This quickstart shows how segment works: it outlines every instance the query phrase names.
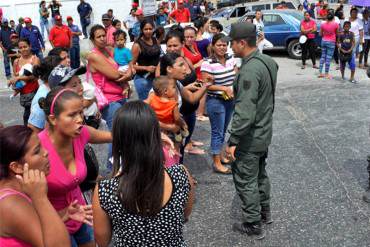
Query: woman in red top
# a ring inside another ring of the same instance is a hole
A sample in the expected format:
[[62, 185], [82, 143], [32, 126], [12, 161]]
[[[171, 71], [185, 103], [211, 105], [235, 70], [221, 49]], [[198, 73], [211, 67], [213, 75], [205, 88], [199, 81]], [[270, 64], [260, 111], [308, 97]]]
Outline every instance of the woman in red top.
[[201, 78], [200, 68], [203, 62], [203, 58], [201, 54], [198, 49], [196, 42], [196, 29], [190, 26], [184, 29], [185, 42], [185, 46], [183, 48], [183, 53], [185, 57], [189, 59], [192, 63], [196, 71], [197, 77], [198, 79], [202, 79]]
[[[203, 62], [203, 58], [201, 54], [198, 49], [196, 42], [196, 29], [190, 26], [184, 29], [185, 43], [185, 44], [183, 48], [183, 53], [185, 57], [189, 59], [192, 63], [194, 67], [196, 72], [197, 78], [199, 80], [201, 79], [201, 75], [200, 68]], [[203, 97], [200, 102], [197, 113], [197, 119], [201, 121], [204, 121], [208, 119], [204, 116], [205, 108], [205, 97]]]
[[39, 65], [40, 61], [37, 56], [32, 54], [31, 49], [30, 43], [28, 39], [20, 39], [18, 43], [18, 47], [21, 55], [21, 57], [15, 60], [13, 66], [13, 74], [16, 76], [9, 80], [9, 85], [14, 85], [18, 81], [23, 81], [27, 84], [23, 87], [20, 92], [20, 104], [25, 108], [23, 116], [24, 125], [27, 125], [29, 116], [30, 116], [30, 112], [32, 100], [39, 86], [38, 81], [36, 77], [32, 75], [28, 76], [19, 76], [19, 72], [23, 66], [27, 64], [31, 64], [32, 66]]
[[302, 69], [306, 69], [306, 60], [309, 52], [310, 56], [312, 62], [313, 68], [318, 68], [316, 65], [316, 59], [315, 54], [316, 50], [315, 35], [316, 37], [317, 27], [316, 22], [312, 19], [311, 18], [307, 10], [304, 14], [304, 18], [301, 22], [301, 35], [306, 35], [307, 39], [305, 43], [301, 44], [302, 52]]

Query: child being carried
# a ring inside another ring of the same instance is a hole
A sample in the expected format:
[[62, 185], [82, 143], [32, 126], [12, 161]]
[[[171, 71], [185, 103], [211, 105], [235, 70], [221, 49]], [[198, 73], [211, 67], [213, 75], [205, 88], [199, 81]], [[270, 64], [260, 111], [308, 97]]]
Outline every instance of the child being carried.
[[[19, 80], [12, 84], [11, 87], [14, 92], [11, 98], [15, 97], [18, 93], [19, 94], [22, 89], [26, 84], [26, 82], [21, 80]], [[19, 72], [19, 76], [32, 76], [33, 67], [32, 64], [26, 64], [22, 66]], [[9, 83], [8, 86], [10, 86], [11, 85]]]
[[149, 94], [148, 98], [145, 102], [149, 104], [156, 114], [159, 121], [165, 124], [174, 124], [179, 125], [180, 131], [176, 133], [169, 133], [170, 137], [174, 137], [176, 143], [181, 143], [184, 137], [187, 137], [189, 134], [186, 123], [181, 117], [179, 110], [178, 103], [178, 99], [177, 88], [175, 80], [171, 79], [166, 76], [161, 76], [154, 79], [153, 84], [153, 92]]

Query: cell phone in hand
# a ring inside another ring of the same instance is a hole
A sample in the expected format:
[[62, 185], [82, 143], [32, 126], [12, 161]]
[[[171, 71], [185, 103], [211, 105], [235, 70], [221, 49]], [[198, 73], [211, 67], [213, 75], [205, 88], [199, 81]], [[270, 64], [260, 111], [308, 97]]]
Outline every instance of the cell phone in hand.
[[198, 81], [193, 85], [196, 87], [201, 88], [202, 86], [202, 82]]

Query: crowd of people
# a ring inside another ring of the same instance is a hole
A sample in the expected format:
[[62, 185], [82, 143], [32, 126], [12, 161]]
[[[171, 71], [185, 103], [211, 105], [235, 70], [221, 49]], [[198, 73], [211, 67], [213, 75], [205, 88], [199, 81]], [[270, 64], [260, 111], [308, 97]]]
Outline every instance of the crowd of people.
[[[40, 29], [27, 17], [20, 19], [19, 28], [10, 26], [6, 18], [2, 18], [0, 42], [4, 57], [5, 71], [15, 95], [20, 94], [20, 104], [24, 108], [23, 125], [3, 127], [0, 131], [0, 212], [6, 212], [11, 208], [12, 214], [0, 214], [0, 246], [108, 246], [111, 241], [117, 246], [184, 246], [183, 226], [189, 219], [193, 204], [196, 181], [184, 164], [184, 155], [205, 155], [204, 143], [194, 139], [193, 134], [197, 121], [209, 121], [211, 129], [210, 154], [214, 173], [233, 176], [236, 189], [243, 202], [243, 222], [234, 225], [234, 229], [260, 239], [264, 237], [263, 223], [272, 224], [270, 204], [270, 183], [265, 167], [272, 136], [272, 116], [274, 109], [278, 65], [269, 56], [262, 54], [263, 48], [273, 45], [264, 38], [262, 12], [257, 9], [255, 21], [232, 24], [229, 36], [224, 35], [222, 24], [203, 15], [213, 7], [205, 3], [178, 0], [176, 8], [170, 13], [167, 1], [160, 5], [157, 16], [146, 18], [137, 3], [133, 3], [129, 16], [122, 22], [113, 15], [113, 10], [109, 10], [101, 17], [102, 25], [94, 24], [88, 29], [92, 7], [83, 0], [77, 6], [82, 32], [69, 15], [66, 26], [60, 13], [61, 4], [54, 0], [48, 6], [44, 0], [40, 4]], [[330, 60], [337, 44], [343, 74], [345, 65], [341, 55], [351, 53], [357, 49], [366, 67], [369, 47], [362, 52], [359, 47], [364, 43], [364, 27], [357, 17], [357, 10], [352, 9], [350, 22], [343, 22], [343, 33], [338, 34], [339, 26], [334, 20], [334, 14], [330, 9], [326, 16], [327, 21], [321, 25], [320, 34], [323, 38], [320, 65], [320, 77], [329, 77]], [[314, 40], [317, 28], [308, 11], [302, 23], [302, 34], [308, 38], [302, 45], [303, 51], [302, 61], [304, 69], [308, 50], [315, 67]], [[109, 143], [107, 167], [112, 176], [103, 178], [93, 150], [89, 144]], [[90, 40], [93, 47], [86, 56], [87, 64], [81, 66], [79, 41], [82, 35]], [[44, 55], [46, 32], [52, 49]], [[163, 26], [170, 22], [176, 22], [165, 34]], [[133, 100], [131, 84], [135, 87], [138, 100]], [[100, 130], [103, 119], [109, 131]], [[49, 30], [49, 8], [53, 27]], [[125, 46], [129, 40], [133, 41], [132, 49]], [[227, 53], [230, 44], [234, 55]], [[179, 24], [193, 22], [184, 28]], [[225, 141], [228, 128], [231, 136]], [[367, 21], [367, 11], [362, 16]], [[325, 74], [321, 73], [325, 64]]]
[[[349, 82], [356, 83], [355, 75], [356, 67], [363, 69], [369, 68], [368, 61], [369, 45], [370, 37], [369, 14], [369, 8], [364, 8], [360, 13], [357, 7], [351, 8], [348, 18], [345, 17], [342, 4], [335, 10], [333, 9], [323, 8], [318, 12], [321, 20], [319, 29], [313, 13], [308, 10], [304, 12], [304, 18], [301, 23], [301, 34], [300, 41], [302, 49], [302, 69], [306, 69], [306, 62], [307, 58], [311, 59], [313, 68], [319, 69], [319, 78], [333, 78], [329, 73], [330, 67], [333, 57], [336, 64], [336, 70], [340, 70], [342, 78], [345, 81], [345, 70], [347, 63], [350, 70]], [[321, 47], [321, 56], [319, 66], [316, 65], [316, 49], [318, 45]], [[321, 36], [321, 43], [317, 44], [317, 35]], [[321, 0], [318, 6], [327, 6]]]

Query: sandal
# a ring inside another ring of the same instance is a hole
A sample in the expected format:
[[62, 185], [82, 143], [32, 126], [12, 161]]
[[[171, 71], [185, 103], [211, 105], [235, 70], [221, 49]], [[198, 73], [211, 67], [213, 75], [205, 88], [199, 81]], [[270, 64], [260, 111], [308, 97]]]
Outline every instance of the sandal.
[[229, 168], [228, 168], [224, 171], [222, 171], [216, 168], [214, 164], [212, 164], [214, 174], [215, 173], [216, 173], [224, 175], [231, 175], [232, 173], [231, 169]]
[[204, 155], [205, 153], [206, 152], [202, 149], [197, 148], [193, 147], [189, 149], [185, 149], [184, 152], [189, 154], [198, 155]]
[[323, 78], [326, 77], [322, 74], [321, 74], [317, 77], [319, 78]]
[[232, 161], [226, 158], [222, 158], [221, 161], [221, 162], [223, 165], [227, 165], [231, 163]]
[[209, 118], [203, 115], [202, 116], [198, 116], [195, 118], [199, 121], [208, 121], [209, 119]]
[[196, 147], [199, 146], [204, 146], [204, 143], [199, 141], [195, 141], [193, 140], [192, 139], [191, 144]]
[[324, 76], [326, 77], [324, 78], [328, 79], [332, 79], [333, 77], [330, 75], [328, 74]]

